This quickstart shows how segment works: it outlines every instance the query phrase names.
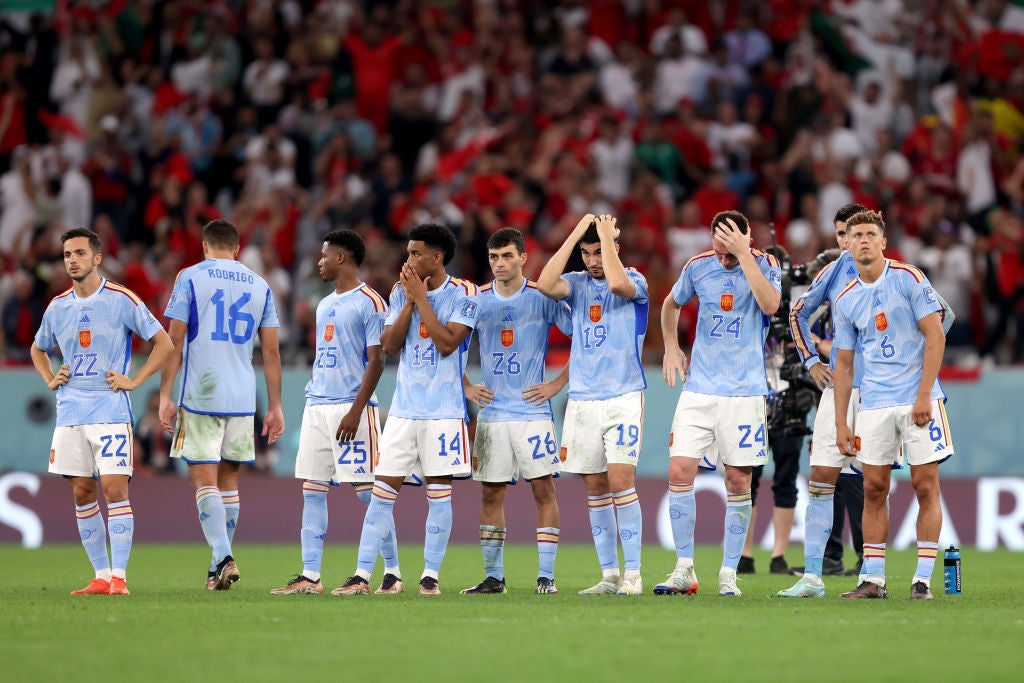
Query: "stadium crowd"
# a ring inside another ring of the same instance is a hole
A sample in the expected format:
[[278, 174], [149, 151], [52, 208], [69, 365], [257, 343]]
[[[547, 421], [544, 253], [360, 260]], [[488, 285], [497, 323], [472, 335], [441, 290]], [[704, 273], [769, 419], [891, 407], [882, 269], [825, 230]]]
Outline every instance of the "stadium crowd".
[[[316, 302], [328, 291], [314, 267], [324, 232], [351, 227], [369, 243], [364, 279], [382, 293], [396, 281], [409, 229], [428, 220], [451, 226], [461, 241], [452, 272], [477, 282], [490, 280], [484, 243], [493, 232], [511, 224], [528, 235], [527, 274], [535, 277], [583, 213], [616, 214], [626, 256], [650, 281], [652, 301], [664, 298], [687, 258], [710, 247], [709, 219], [719, 210], [740, 209], [751, 219], [755, 246], [767, 247], [774, 236], [801, 263], [834, 244], [832, 215], [852, 200], [882, 211], [889, 226], [889, 254], [921, 266], [957, 314], [946, 361], [1021, 362], [1024, 352], [1024, 5], [1006, 0], [605, 0], [321, 1], [57, 0], [48, 12], [6, 14], [0, 21], [0, 361], [26, 364], [33, 334], [51, 297], [69, 287], [57, 236], [68, 227], [90, 226], [105, 240], [104, 272], [140, 295], [157, 314], [163, 313], [177, 271], [202, 259], [201, 228], [211, 218], [228, 217], [243, 233], [241, 260], [271, 283], [281, 316], [285, 364], [309, 367]], [[653, 306], [646, 360], [660, 362], [661, 334]], [[692, 329], [695, 311], [684, 308], [681, 326]]]

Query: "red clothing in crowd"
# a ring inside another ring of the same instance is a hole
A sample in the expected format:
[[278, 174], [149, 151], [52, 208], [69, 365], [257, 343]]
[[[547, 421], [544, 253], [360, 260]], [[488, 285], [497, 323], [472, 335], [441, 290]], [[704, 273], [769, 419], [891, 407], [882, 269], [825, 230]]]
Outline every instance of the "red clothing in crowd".
[[352, 56], [355, 79], [356, 95], [356, 105], [359, 115], [372, 123], [380, 134], [386, 133], [389, 113], [391, 87], [396, 76], [397, 58], [401, 45], [399, 37], [391, 37], [371, 46], [359, 36], [351, 34], [345, 39], [345, 44]]

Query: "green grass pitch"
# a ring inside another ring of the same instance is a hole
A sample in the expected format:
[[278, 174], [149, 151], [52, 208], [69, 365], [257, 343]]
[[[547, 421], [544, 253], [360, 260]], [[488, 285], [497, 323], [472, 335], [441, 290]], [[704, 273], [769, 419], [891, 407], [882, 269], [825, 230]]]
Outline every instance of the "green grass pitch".
[[[235, 549], [243, 579], [229, 591], [210, 593], [203, 589], [208, 551], [201, 545], [137, 545], [134, 549], [129, 574], [130, 597], [69, 597], [68, 592], [85, 584], [92, 574], [80, 545], [56, 545], [29, 552], [13, 545], [0, 546], [0, 670], [4, 681], [270, 681], [556, 681], [563, 683], [582, 681], [861, 681], [1020, 681], [1024, 671], [1024, 594], [1021, 587], [1023, 556], [1006, 551], [983, 553], [964, 551], [964, 595], [948, 596], [942, 593], [941, 565], [935, 571], [936, 599], [928, 604], [909, 600], [909, 582], [916, 561], [913, 551], [889, 552], [890, 600], [847, 602], [837, 596], [854, 585], [855, 578], [828, 578], [825, 600], [782, 600], [772, 596], [796, 579], [766, 574], [767, 554], [756, 554], [761, 573], [741, 578], [741, 599], [716, 597], [720, 548], [700, 547], [695, 561], [702, 588], [697, 596], [656, 597], [649, 590], [673, 567], [674, 554], [659, 548], [645, 548], [644, 597], [580, 597], [575, 593], [599, 578], [592, 546], [561, 546], [557, 566], [559, 596], [534, 596], [536, 548], [522, 544], [505, 550], [510, 593], [492, 596], [463, 596], [457, 592], [483, 578], [479, 547], [451, 546], [441, 577], [442, 597], [420, 597], [414, 589], [422, 563], [421, 547], [409, 544], [400, 549], [409, 592], [399, 596], [271, 596], [267, 591], [285, 583], [300, 567], [298, 546], [240, 545]], [[355, 547], [329, 545], [324, 560], [326, 590], [341, 584], [354, 566]], [[791, 563], [799, 557], [799, 546], [789, 552]]]

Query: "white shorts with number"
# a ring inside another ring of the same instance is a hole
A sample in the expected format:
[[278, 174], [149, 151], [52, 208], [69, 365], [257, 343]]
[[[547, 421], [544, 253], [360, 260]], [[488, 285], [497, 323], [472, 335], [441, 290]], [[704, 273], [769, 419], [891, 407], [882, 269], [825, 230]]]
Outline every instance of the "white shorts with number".
[[563, 471], [581, 474], [592, 474], [606, 472], [609, 464], [623, 464], [637, 467], [642, 445], [644, 410], [644, 395], [641, 390], [608, 399], [591, 401], [568, 399], [566, 408], [560, 457]]
[[765, 465], [768, 461], [765, 396], [725, 397], [683, 391], [679, 399], [673, 420], [669, 443], [669, 457], [688, 457], [714, 465], [720, 460], [723, 464], [738, 467]]
[[473, 480], [492, 483], [504, 483], [512, 481], [521, 475], [526, 481], [552, 475], [560, 471], [561, 465], [553, 421], [549, 420], [519, 421], [492, 421], [480, 420], [477, 425], [473, 449]]
[[906, 405], [875, 409], [860, 409], [858, 416], [856, 436], [860, 444], [857, 460], [868, 465], [891, 465], [902, 448], [906, 463], [912, 466], [944, 461], [952, 456], [954, 452], [944, 401], [940, 399], [932, 399], [932, 420], [919, 428], [913, 421], [913, 405]]
[[222, 416], [191, 413], [179, 407], [177, 413], [177, 421], [170, 456], [174, 458], [180, 458], [189, 464], [214, 464], [224, 461], [239, 463], [251, 463], [255, 461], [254, 416]]
[[[810, 452], [810, 463], [812, 467], [817, 466], [840, 468], [843, 474], [860, 474], [856, 458], [845, 456], [839, 450], [836, 440], [834, 387], [827, 387], [823, 392], [818, 405], [813, 427]], [[859, 390], [853, 387], [847, 413], [847, 422], [853, 432], [857, 431], [857, 407], [859, 403]]]
[[384, 426], [378, 459], [374, 469], [377, 476], [394, 477], [408, 477], [412, 476], [468, 478], [471, 473], [469, 440], [464, 419], [419, 420], [390, 416]]
[[133, 438], [131, 425], [123, 423], [57, 426], [52, 438], [48, 472], [68, 476], [122, 475], [131, 476], [133, 472], [132, 450]]
[[362, 413], [356, 435], [352, 440], [339, 443], [335, 437], [341, 420], [351, 410], [352, 402], [338, 404], [306, 406], [303, 413], [296, 459], [295, 472], [296, 478], [307, 480], [330, 481], [337, 483], [360, 483], [373, 481], [373, 464], [376, 459], [381, 438], [377, 406], [368, 405]]

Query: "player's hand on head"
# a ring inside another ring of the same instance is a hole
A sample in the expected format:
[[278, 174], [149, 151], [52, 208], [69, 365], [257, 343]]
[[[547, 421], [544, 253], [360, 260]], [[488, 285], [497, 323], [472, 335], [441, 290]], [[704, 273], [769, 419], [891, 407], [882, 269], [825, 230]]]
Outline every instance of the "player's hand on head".
[[914, 423], [917, 427], [922, 427], [928, 424], [932, 418], [932, 402], [930, 397], [918, 397], [915, 401], [912, 411], [912, 415]]
[[740, 231], [739, 227], [732, 218], [727, 218], [715, 227], [715, 237], [718, 238], [733, 256], [739, 257], [749, 250], [749, 241], [748, 236]]
[[267, 437], [267, 444], [273, 444], [284, 433], [284, 422], [283, 413], [280, 407], [276, 407], [267, 411], [264, 420], [262, 436]]
[[53, 378], [46, 384], [51, 390], [55, 390], [59, 387], [66, 384], [70, 378], [70, 366], [66, 364], [63, 364]]
[[688, 360], [684, 352], [680, 350], [671, 350], [666, 352], [663, 361], [663, 376], [666, 383], [669, 387], [676, 387], [677, 376], [680, 382], [685, 382], [686, 371], [688, 364]]
[[535, 405], [540, 405], [552, 398], [559, 393], [561, 387], [555, 383], [546, 380], [545, 382], [525, 388], [522, 392], [525, 401], [530, 404]]
[[614, 239], [617, 235], [618, 231], [616, 228], [617, 219], [613, 216], [609, 214], [603, 214], [596, 219], [596, 225], [599, 236], [609, 236]]
[[173, 402], [165, 398], [161, 398], [158, 413], [159, 421], [165, 432], [169, 434], [173, 434], [177, 415], [177, 409]]
[[596, 219], [595, 214], [588, 213], [582, 217], [575, 227], [571, 235], [574, 242], [578, 242], [582, 237], [584, 233]]
[[108, 385], [112, 391], [129, 391], [133, 390], [137, 387], [137, 383], [130, 377], [123, 374], [112, 371], [108, 371], [106, 377]]
[[817, 363], [810, 369], [809, 373], [819, 390], [823, 390], [833, 385], [833, 374], [829, 366], [824, 363]]
[[479, 407], [483, 408], [490, 404], [494, 396], [493, 391], [484, 384], [471, 384], [465, 387], [466, 398]]
[[350, 410], [341, 420], [336, 431], [336, 440], [340, 442], [347, 442], [353, 440], [357, 433], [360, 421], [362, 411], [358, 411]]

